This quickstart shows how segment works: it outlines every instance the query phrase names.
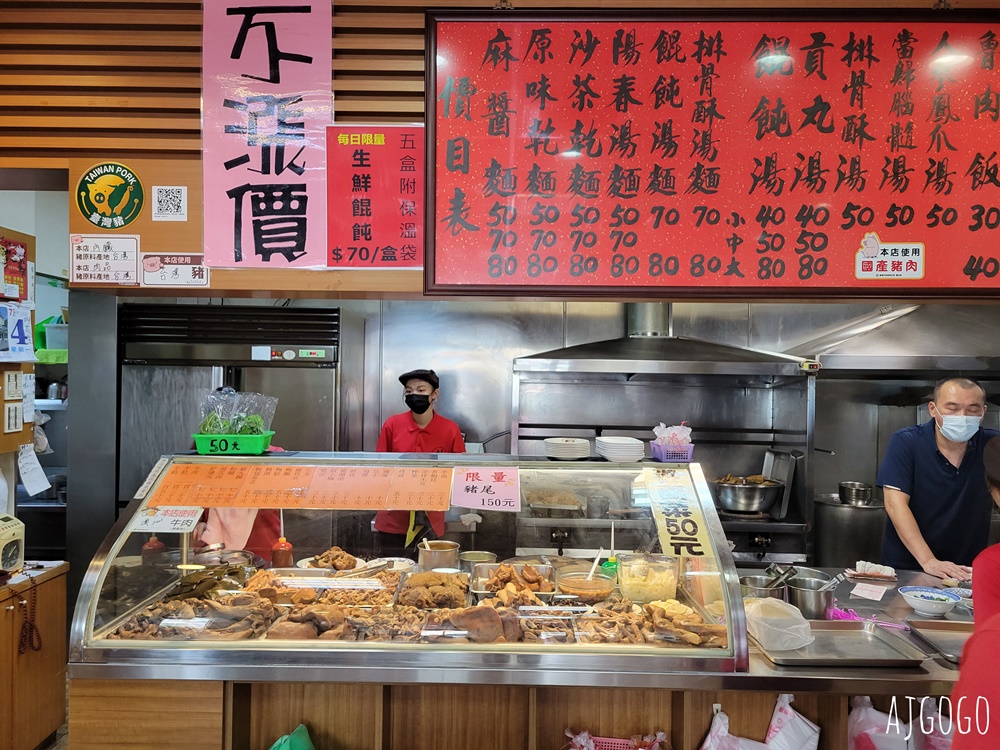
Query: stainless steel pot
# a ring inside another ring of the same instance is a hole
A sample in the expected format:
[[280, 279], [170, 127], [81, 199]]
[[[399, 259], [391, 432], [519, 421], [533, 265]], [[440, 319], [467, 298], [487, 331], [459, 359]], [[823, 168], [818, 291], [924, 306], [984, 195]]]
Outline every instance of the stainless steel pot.
[[853, 481], [839, 482], [839, 497], [841, 502], [854, 506], [866, 506], [871, 504], [873, 499], [873, 489], [872, 485], [865, 483]]
[[887, 518], [883, 503], [875, 501], [868, 505], [856, 506], [842, 502], [836, 493], [815, 495], [814, 504], [815, 563], [823, 567], [853, 567], [858, 560], [879, 561], [885, 526]]
[[716, 504], [721, 509], [733, 512], [767, 512], [782, 495], [784, 491], [784, 483], [776, 482], [765, 485], [710, 482], [714, 492]]
[[767, 576], [742, 576], [739, 579], [743, 596], [747, 597], [784, 599], [786, 588], [785, 584], [772, 588], [768, 588], [767, 584], [771, 582], [771, 578]]
[[827, 619], [828, 610], [833, 607], [835, 589], [820, 591], [829, 581], [813, 578], [796, 578], [790, 579], [787, 586], [787, 592], [788, 602], [799, 609], [804, 617], [811, 620], [820, 620]]

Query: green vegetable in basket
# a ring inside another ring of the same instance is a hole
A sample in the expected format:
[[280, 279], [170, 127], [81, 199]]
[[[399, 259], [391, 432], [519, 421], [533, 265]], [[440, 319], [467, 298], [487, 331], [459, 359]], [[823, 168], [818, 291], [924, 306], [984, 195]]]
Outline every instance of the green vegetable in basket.
[[261, 435], [266, 431], [263, 419], [259, 414], [251, 414], [244, 418], [235, 433], [243, 435]]
[[228, 420], [223, 419], [213, 410], [208, 413], [199, 426], [199, 434], [229, 434], [230, 424]]

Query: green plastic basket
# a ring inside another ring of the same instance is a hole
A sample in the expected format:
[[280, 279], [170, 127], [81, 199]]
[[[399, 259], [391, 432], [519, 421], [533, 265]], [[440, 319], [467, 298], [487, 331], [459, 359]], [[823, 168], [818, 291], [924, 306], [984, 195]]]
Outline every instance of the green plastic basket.
[[268, 431], [258, 435], [227, 435], [193, 434], [196, 450], [200, 455], [259, 455], [265, 453], [270, 445], [274, 431]]

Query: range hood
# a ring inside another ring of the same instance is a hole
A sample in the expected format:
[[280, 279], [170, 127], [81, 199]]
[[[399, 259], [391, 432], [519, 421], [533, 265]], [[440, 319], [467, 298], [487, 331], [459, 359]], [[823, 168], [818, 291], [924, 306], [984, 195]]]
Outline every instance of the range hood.
[[627, 305], [629, 336], [569, 347], [514, 359], [513, 368], [515, 372], [552, 372], [641, 375], [672, 375], [677, 374], [726, 375], [798, 376], [818, 370], [818, 364], [803, 357], [734, 346], [698, 339], [673, 335], [672, 307], [671, 303], [631, 303]]
[[795, 347], [790, 353], [816, 359], [821, 364], [824, 375], [842, 376], [850, 372], [879, 376], [914, 377], [931, 374], [939, 378], [944, 373], [969, 373], [1000, 372], [1000, 309], [986, 305], [910, 305], [906, 306], [888, 306], [868, 317]]

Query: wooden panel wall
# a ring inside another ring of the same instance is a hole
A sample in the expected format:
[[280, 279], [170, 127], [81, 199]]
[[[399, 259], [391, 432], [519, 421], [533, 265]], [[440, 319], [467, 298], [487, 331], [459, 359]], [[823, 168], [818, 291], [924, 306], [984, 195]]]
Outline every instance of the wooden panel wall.
[[[71, 157], [89, 160], [103, 159], [110, 152], [131, 158], [197, 159], [200, 153], [200, 77], [201, 3], [183, 0], [167, 3], [157, 0], [2, 0], [0, 14], [0, 167], [66, 168]], [[332, 74], [336, 122], [411, 122], [423, 120], [423, 12], [426, 6], [492, 9], [493, 0], [469, 3], [464, 0], [370, 0], [361, 2], [334, 2]], [[723, 8], [727, 7], [816, 8], [810, 1], [692, 0], [513, 0], [516, 9], [599, 8]], [[825, 8], [876, 7], [899, 8], [932, 8], [935, 0], [827, 0]], [[952, 8], [1000, 8], [1000, 0], [951, 0]]]

